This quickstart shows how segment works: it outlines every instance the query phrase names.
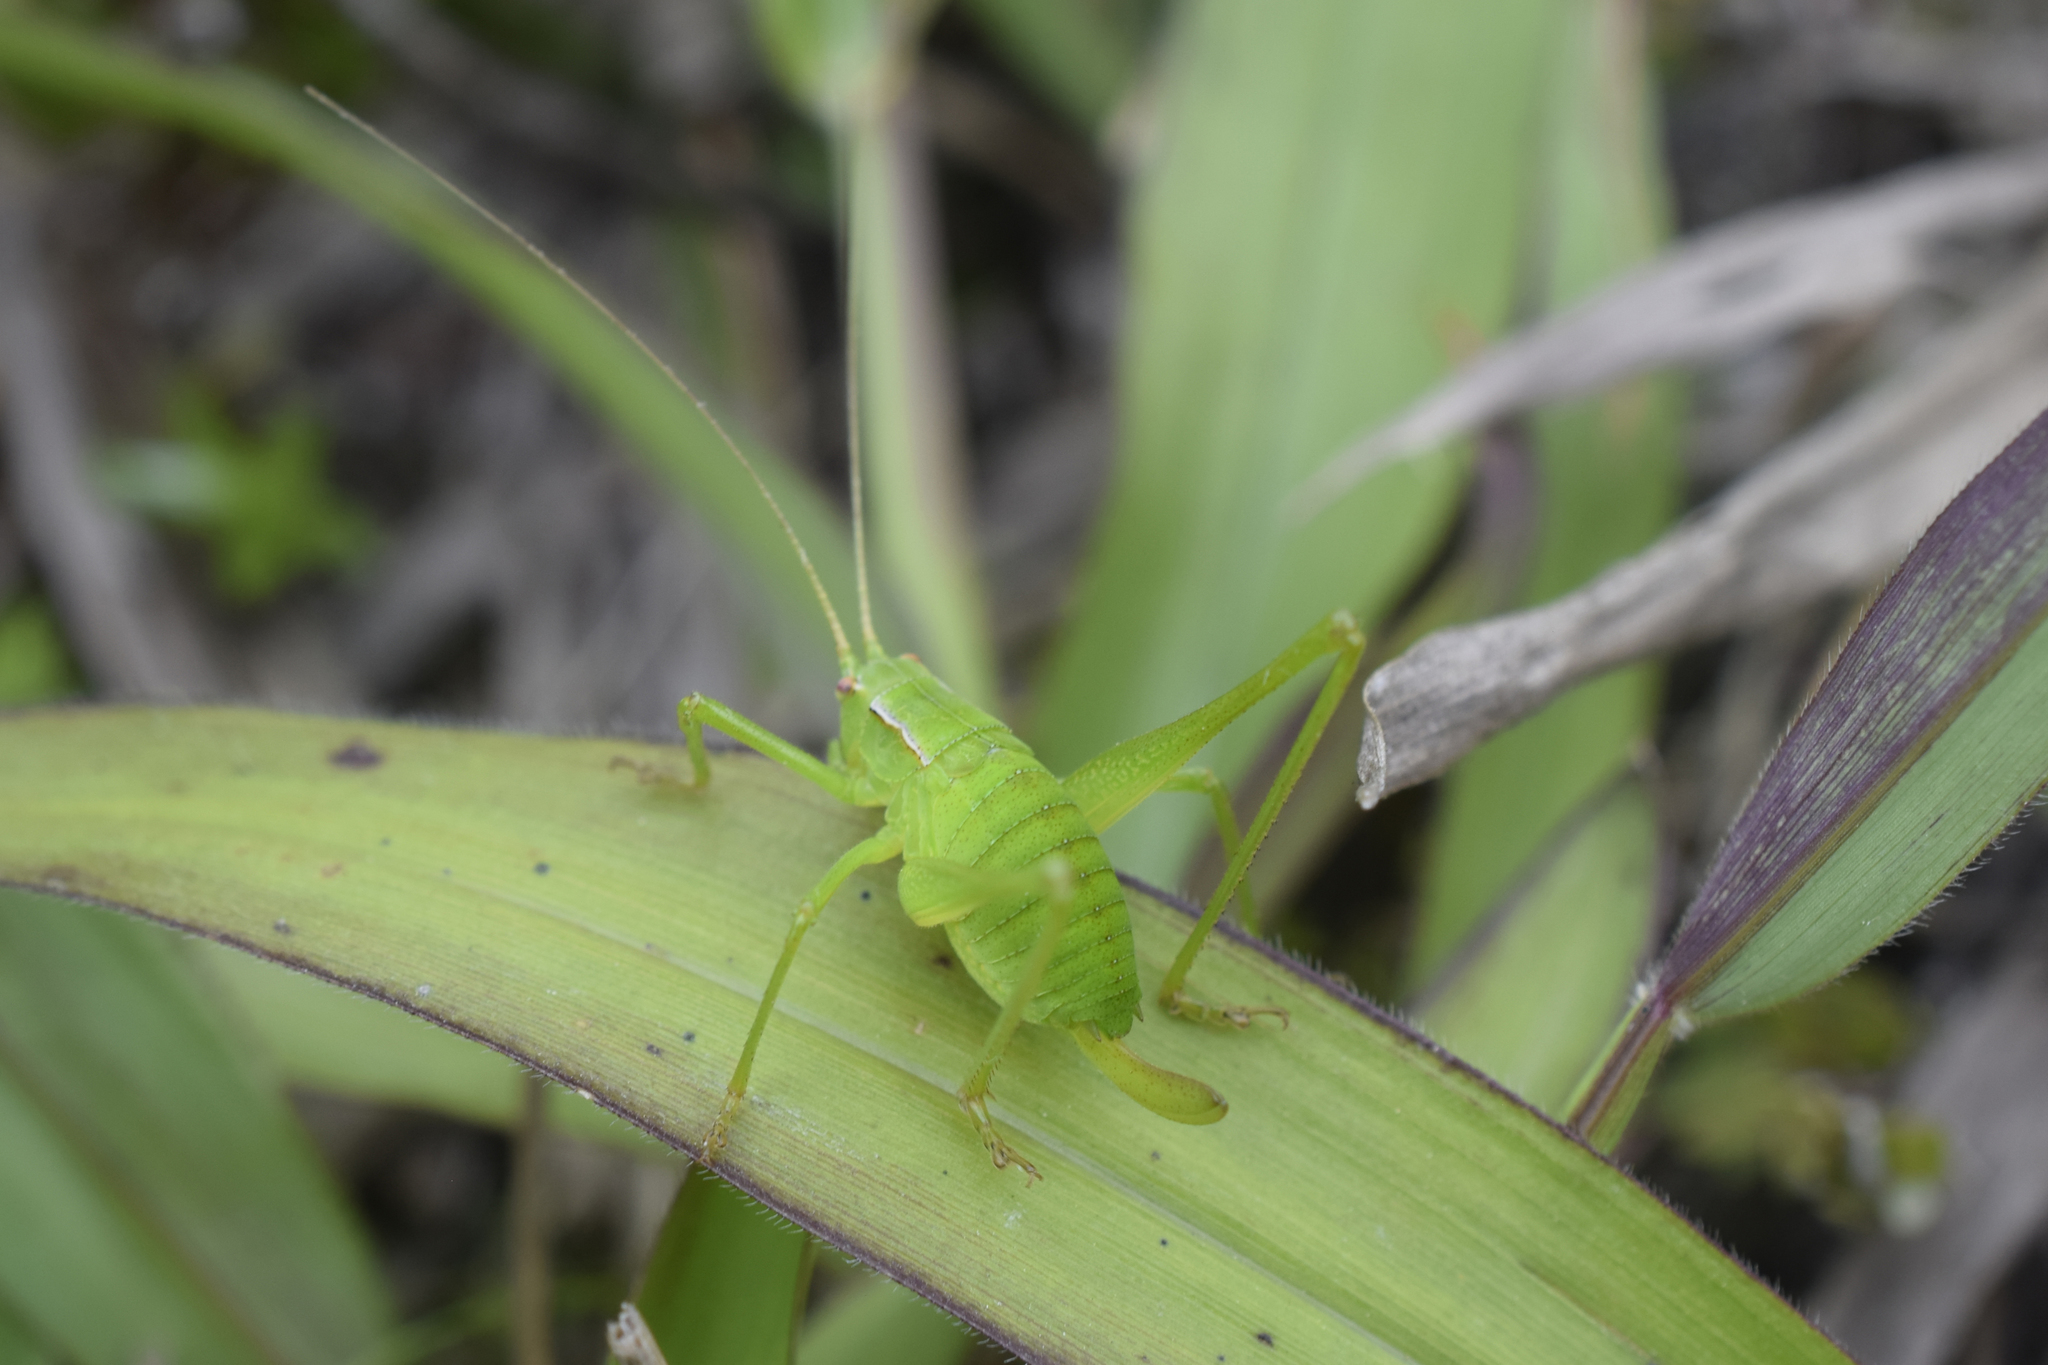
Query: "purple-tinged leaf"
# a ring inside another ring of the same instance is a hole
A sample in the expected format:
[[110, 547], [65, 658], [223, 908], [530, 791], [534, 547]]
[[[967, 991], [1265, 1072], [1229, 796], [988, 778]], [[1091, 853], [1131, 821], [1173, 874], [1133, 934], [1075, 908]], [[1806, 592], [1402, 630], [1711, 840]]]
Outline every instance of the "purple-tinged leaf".
[[1767, 1007], [1824, 984], [1900, 930], [1976, 857], [2048, 781], [2048, 510], [2048, 415], [2036, 420], [1945, 509], [1885, 587], [1777, 751], [1718, 854], [1676, 940], [1576, 1107], [1575, 1116], [1597, 1139], [1615, 1136], [1670, 1030]]

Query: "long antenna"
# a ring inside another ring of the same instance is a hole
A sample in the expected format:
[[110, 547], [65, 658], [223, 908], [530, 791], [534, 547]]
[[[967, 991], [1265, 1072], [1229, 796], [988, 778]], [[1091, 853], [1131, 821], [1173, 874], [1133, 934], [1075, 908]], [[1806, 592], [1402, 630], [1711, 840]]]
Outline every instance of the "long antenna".
[[[803, 544], [754, 465], [708, 407], [661, 356], [596, 295], [497, 214], [379, 130], [314, 87], [305, 86], [307, 95], [426, 175], [472, 211], [512, 240], [614, 325], [692, 403], [747, 474], [775, 516], [792, 547], [830, 626], [841, 673], [850, 677], [856, 670], [854, 655], [839, 618]], [[860, 561], [862, 609], [866, 618], [865, 558]], [[859, 555], [858, 482], [856, 471], [856, 551]]]
[[873, 624], [865, 543], [865, 522], [860, 399], [861, 373], [859, 362], [860, 294], [860, 265], [855, 237], [857, 215], [849, 191], [846, 238], [847, 300], [846, 372], [850, 469], [850, 487], [860, 620], [864, 645], [871, 659], [885, 654]]

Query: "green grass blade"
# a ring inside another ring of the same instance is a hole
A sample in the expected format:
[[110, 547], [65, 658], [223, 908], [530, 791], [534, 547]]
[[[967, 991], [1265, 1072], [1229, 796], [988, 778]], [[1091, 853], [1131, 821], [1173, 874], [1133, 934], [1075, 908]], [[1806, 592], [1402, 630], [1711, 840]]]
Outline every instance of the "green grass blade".
[[[1412, 990], [1425, 990], [1492, 906], [1529, 873], [1529, 864], [1581, 806], [1625, 770], [1654, 725], [1657, 684], [1650, 668], [1612, 672], [1560, 698], [1544, 711], [1479, 747], [1445, 777], [1405, 974]], [[1553, 79], [1551, 138], [1542, 203], [1550, 260], [1544, 261], [1539, 296], [1561, 309], [1656, 252], [1668, 230], [1636, 11], [1614, 0], [1577, 0]], [[1639, 381], [1600, 399], [1547, 413], [1531, 424], [1542, 521], [1520, 607], [1546, 601], [1580, 586], [1613, 561], [1640, 550], [1659, 535], [1677, 509], [1680, 478], [1676, 396], [1669, 386]]]
[[1627, 1006], [1629, 989], [1652, 947], [1650, 936], [1660, 898], [1659, 840], [1655, 811], [1639, 783], [1625, 780], [1599, 796], [1557, 832], [1558, 844], [1531, 863], [1530, 880], [1496, 909], [1440, 985], [1417, 1007], [1420, 1021], [1431, 1035], [1546, 1112], [1561, 1113], [1585, 1069], [1590, 1066]]
[[959, 1365], [973, 1342], [964, 1330], [930, 1304], [887, 1279], [876, 1276], [846, 1290], [825, 1305], [806, 1326], [797, 1348], [796, 1365]]
[[670, 1365], [790, 1365], [796, 1328], [808, 1291], [815, 1242], [801, 1229], [782, 1222], [731, 1186], [691, 1166], [665, 1220], [635, 1300]]
[[210, 1007], [183, 960], [182, 945], [161, 930], [13, 891], [0, 890], [0, 1229], [0, 1304], [12, 1304], [29, 1331], [81, 1361], [125, 1365], [154, 1350], [191, 1361], [346, 1362], [376, 1337], [389, 1313], [366, 1246], [280, 1094]]
[[[755, 488], [693, 404], [607, 319], [560, 279], [456, 202], [449, 193], [313, 104], [309, 98], [248, 72], [226, 67], [175, 67], [70, 25], [37, 20], [0, 8], [0, 77], [52, 96], [98, 105], [182, 128], [282, 166], [318, 184], [419, 251], [520, 337], [627, 440], [663, 481], [720, 533], [789, 616], [824, 641], [823, 623], [793, 553]], [[851, 554], [843, 522], [819, 494], [758, 445], [749, 453], [838, 600], [852, 601]]]
[[[1391, 413], [1446, 369], [1456, 349], [1506, 321], [1531, 178], [1530, 133], [1537, 124], [1563, 4], [1310, 0], [1261, 5], [1194, 0], [1176, 13], [1153, 157], [1134, 207], [1129, 238], [1130, 297], [1119, 381], [1123, 433], [1115, 481], [1069, 631], [1051, 661], [1031, 738], [1054, 771], [1069, 771], [1113, 743], [1186, 713], [1252, 673], [1319, 617], [1340, 607], [1376, 623], [1439, 540], [1462, 483], [1463, 460], [1438, 456], [1388, 470], [1302, 526], [1281, 510], [1287, 492], [1356, 433]], [[1138, 874], [1175, 879], [1205, 821], [1199, 802], [1151, 802], [1111, 833], [1111, 851]], [[1209, 761], [1233, 783], [1302, 694], [1296, 689], [1230, 730], [1209, 750]]]
[[[1046, 1176], [1036, 1187], [992, 1167], [953, 1098], [996, 1011], [929, 932], [908, 924], [885, 867], [856, 875], [812, 931], [789, 979], [719, 1172], [782, 1214], [917, 1289], [1028, 1360], [1262, 1358], [1323, 1362], [1836, 1362], [1842, 1357], [1781, 1301], [1603, 1159], [1481, 1078], [1284, 958], [1231, 938], [1212, 945], [1189, 985], [1210, 998], [1286, 1004], [1291, 1030], [1218, 1031], [1156, 1018], [1132, 1038], [1150, 1061], [1209, 1080], [1233, 1101], [1222, 1124], [1180, 1128], [1129, 1103], [1054, 1030], [1022, 1029], [996, 1082], [995, 1117]], [[614, 757], [678, 768], [675, 748], [217, 710], [54, 710], [0, 719], [0, 881], [122, 905], [312, 971], [491, 1043], [687, 1151], [706, 1133], [796, 901], [829, 861], [871, 829], [874, 813], [838, 806], [777, 765], [721, 756], [707, 791], [639, 782]], [[1156, 983], [1188, 924], [1184, 910], [1132, 897], [1140, 975]]]
[[1881, 592], [1777, 750], [1724, 842], [1663, 964], [1579, 1101], [1578, 1122], [1603, 1138], [1615, 1137], [1672, 1032], [1768, 1007], [1825, 984], [1907, 926], [2043, 788], [2048, 769], [2048, 415], [2032, 424], [1944, 510]]

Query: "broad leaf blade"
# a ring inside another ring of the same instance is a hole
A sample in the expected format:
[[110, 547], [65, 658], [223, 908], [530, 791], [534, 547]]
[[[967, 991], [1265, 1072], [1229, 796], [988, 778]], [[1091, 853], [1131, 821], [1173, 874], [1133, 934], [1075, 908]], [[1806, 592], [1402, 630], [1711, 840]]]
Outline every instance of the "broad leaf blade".
[[[1303, 526], [1282, 510], [1286, 493], [1356, 432], [1390, 414], [1446, 368], [1455, 349], [1500, 327], [1510, 304], [1535, 125], [1563, 4], [1407, 3], [1403, 0], [1294, 0], [1266, 5], [1202, 0], [1178, 8], [1152, 161], [1131, 217], [1129, 314], [1118, 381], [1123, 430], [1114, 486], [1068, 632], [1051, 662], [1032, 738], [1054, 771], [1070, 771], [1111, 744], [1193, 710], [1260, 668], [1303, 630], [1337, 607], [1376, 623], [1441, 536], [1462, 482], [1462, 461], [1438, 457], [1386, 472]], [[1155, 802], [1109, 833], [1110, 850], [1139, 875], [1175, 879], [1205, 821], [1199, 802]], [[1235, 782], [1303, 691], [1296, 688], [1232, 728], [1209, 751], [1218, 773]]]
[[[1190, 985], [1213, 998], [1287, 1004], [1292, 1029], [1217, 1032], [1156, 1018], [1131, 1040], [1149, 1059], [1215, 1083], [1234, 1103], [1222, 1124], [1178, 1128], [1125, 1101], [1056, 1031], [1022, 1029], [997, 1080], [995, 1116], [1047, 1177], [1036, 1187], [991, 1166], [954, 1100], [995, 1011], [929, 932], [899, 914], [888, 868], [852, 879], [806, 941], [763, 1049], [720, 1172], [785, 1215], [922, 1292], [1032, 1360], [1258, 1358], [1269, 1335], [1278, 1361], [1834, 1361], [1841, 1356], [1791, 1310], [1622, 1174], [1535, 1113], [1282, 957], [1230, 940], [1204, 954]], [[335, 978], [518, 1055], [686, 1150], [707, 1130], [796, 900], [833, 856], [872, 828], [873, 813], [842, 808], [766, 761], [722, 758], [706, 792], [640, 782], [611, 759], [675, 766], [677, 750], [610, 741], [541, 738], [227, 711], [40, 712], [0, 722], [0, 879], [122, 904]], [[1182, 911], [1133, 895], [1140, 975], [1155, 983], [1188, 924]]]
[[389, 1313], [366, 1246], [285, 1103], [210, 1008], [182, 962], [181, 945], [159, 929], [0, 889], [0, 1228], [0, 1303], [12, 1303], [34, 1333], [83, 1361], [125, 1365], [153, 1349], [196, 1361], [346, 1362], [374, 1340]]
[[1604, 1141], [1616, 1138], [1673, 1028], [1754, 1011], [1795, 997], [1837, 976], [1902, 929], [2002, 831], [2048, 781], [2048, 505], [2048, 415], [2032, 424], [1943, 511], [1880, 593], [1778, 749], [1726, 838], [1661, 968], [1579, 1102], [1577, 1119]]
[[[231, 1004], [282, 1079], [290, 1084], [370, 1101], [429, 1109], [481, 1124], [509, 1128], [519, 1123], [525, 1074], [514, 1062], [482, 1045], [320, 980], [208, 942], [194, 945], [209, 984]], [[566, 1135], [628, 1148], [644, 1156], [667, 1154], [640, 1131], [566, 1088], [547, 1087], [548, 1127]]]
[[[644, 457], [653, 471], [703, 516], [773, 592], [788, 616], [824, 638], [815, 601], [785, 538], [752, 482], [697, 409], [618, 327], [558, 277], [454, 200], [448, 192], [315, 106], [306, 96], [234, 67], [177, 68], [70, 26], [34, 20], [0, 6], [0, 76], [52, 95], [94, 103], [190, 130], [252, 156], [274, 161], [320, 185], [419, 251], [531, 346]], [[835, 595], [850, 602], [853, 576], [845, 527], [821, 497], [768, 451], [753, 446], [749, 454]]]

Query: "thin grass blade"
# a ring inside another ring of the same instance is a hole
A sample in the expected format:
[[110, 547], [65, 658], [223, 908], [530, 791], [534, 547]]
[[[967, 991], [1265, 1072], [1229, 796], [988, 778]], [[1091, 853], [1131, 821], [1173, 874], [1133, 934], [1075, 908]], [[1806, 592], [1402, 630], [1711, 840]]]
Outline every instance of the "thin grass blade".
[[1629, 988], [1650, 953], [1662, 897], [1659, 835], [1654, 811], [1639, 782], [1626, 780], [1599, 794], [1557, 832], [1556, 844], [1531, 864], [1528, 883], [1517, 888], [1481, 924], [1465, 951], [1415, 1007], [1418, 1019], [1430, 1035], [1546, 1112], [1561, 1114], [1578, 1080], [1594, 1060], [1628, 1005]]
[[729, 1185], [693, 1165], [676, 1193], [634, 1300], [660, 1346], [667, 1365], [789, 1365], [810, 1282], [815, 1243], [802, 1229], [783, 1222]]
[[1579, 1101], [1576, 1120], [1603, 1138], [1615, 1138], [1672, 1030], [1769, 1007], [1828, 982], [1904, 928], [2004, 829], [2048, 781], [2048, 502], [2048, 415], [2036, 420], [1948, 506], [1882, 590], [1776, 752], [1726, 838], [1663, 964]]
[[955, 691], [988, 708], [997, 702], [995, 650], [974, 539], [965, 465], [965, 437], [945, 311], [940, 232], [918, 107], [908, 90], [929, 5], [928, 0], [862, 0], [827, 4], [816, 0], [755, 0], [756, 28], [788, 90], [819, 117], [835, 141], [843, 185], [849, 302], [848, 363], [858, 401], [853, 411], [880, 578], [909, 615], [914, 644]]
[[958, 1323], [894, 1282], [877, 1276], [846, 1290], [823, 1307], [807, 1325], [798, 1345], [796, 1365], [959, 1365], [974, 1343]]

